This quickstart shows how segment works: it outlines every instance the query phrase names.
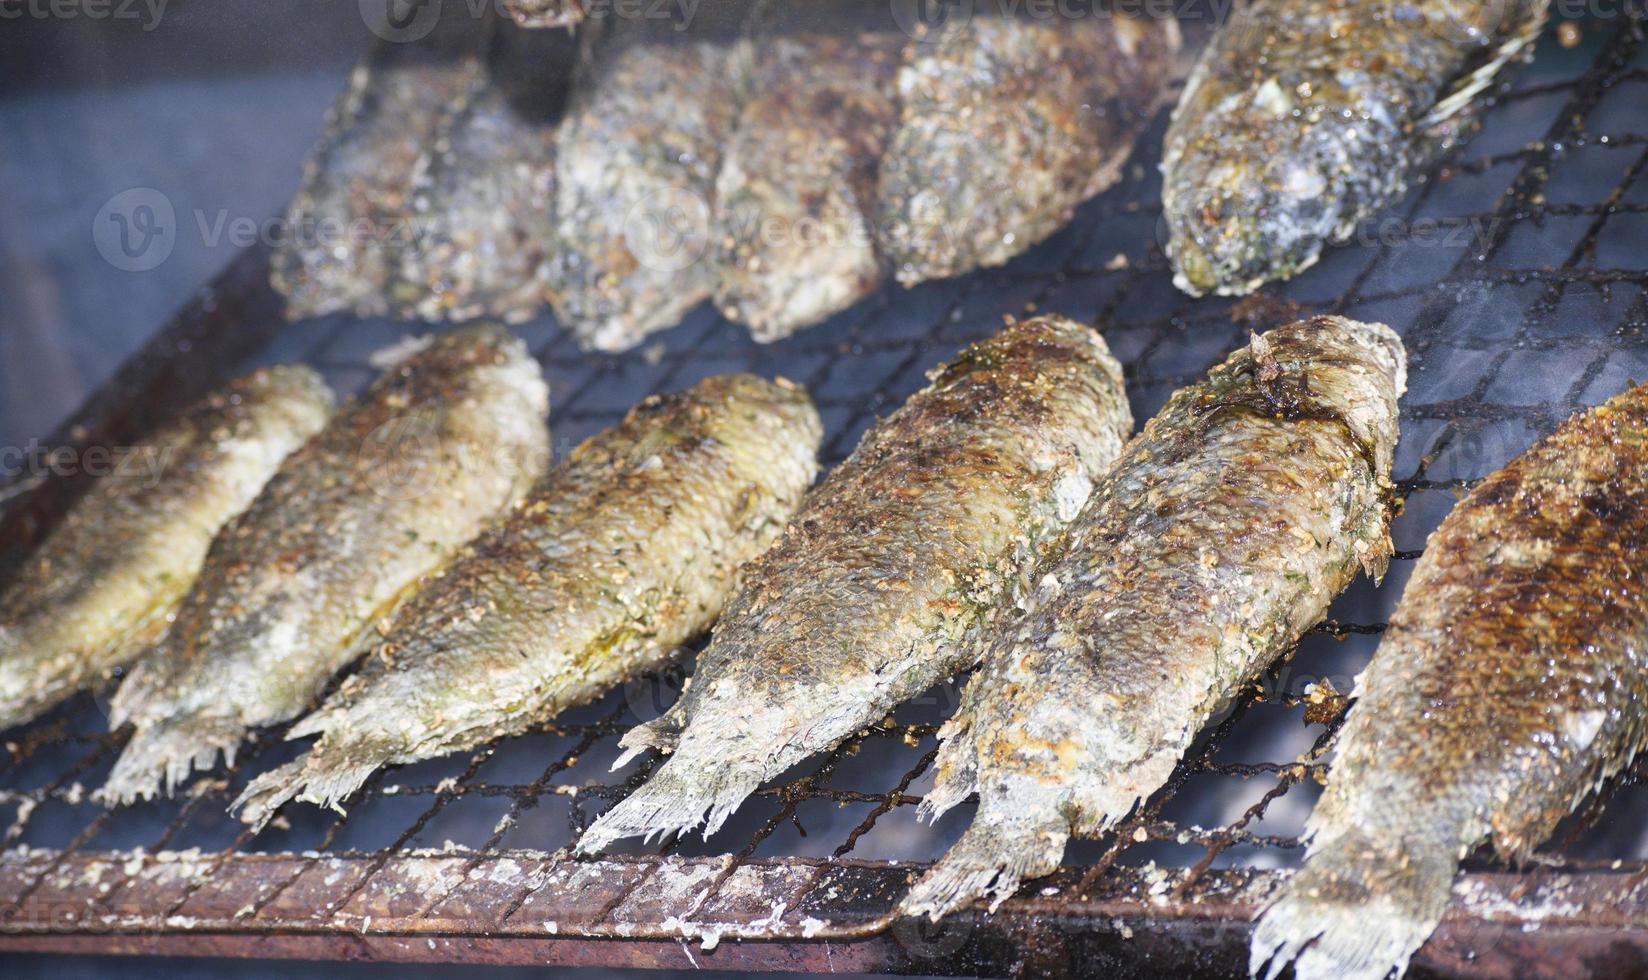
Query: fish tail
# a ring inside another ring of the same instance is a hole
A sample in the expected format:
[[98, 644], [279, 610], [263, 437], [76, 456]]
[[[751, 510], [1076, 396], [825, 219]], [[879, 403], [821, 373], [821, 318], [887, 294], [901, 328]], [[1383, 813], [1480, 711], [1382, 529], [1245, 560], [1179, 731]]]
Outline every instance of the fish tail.
[[1256, 978], [1268, 962], [1267, 980], [1273, 980], [1291, 960], [1298, 980], [1341, 978], [1348, 980], [1381, 980], [1394, 969], [1400, 977], [1413, 954], [1437, 926], [1449, 899], [1458, 858], [1444, 843], [1380, 840], [1353, 829], [1312, 850], [1302, 869], [1280, 889], [1279, 896], [1262, 914], [1252, 939], [1249, 970]]
[[1020, 801], [1012, 809], [982, 806], [972, 825], [942, 859], [912, 887], [898, 909], [903, 916], [928, 915], [934, 922], [968, 902], [989, 895], [991, 911], [1017, 891], [1022, 881], [1051, 873], [1058, 867], [1071, 831], [1069, 822], [1056, 806]]
[[615, 771], [626, 765], [634, 758], [650, 749], [655, 749], [666, 754], [673, 752], [678, 743], [682, 725], [677, 713], [673, 708], [657, 718], [629, 729], [620, 739], [619, 746], [625, 750], [612, 764], [609, 771]]
[[766, 769], [753, 760], [722, 757], [698, 758], [676, 754], [657, 770], [649, 781], [600, 817], [579, 840], [576, 850], [586, 855], [600, 852], [618, 839], [640, 835], [645, 840], [685, 832], [704, 824], [704, 837], [712, 835], [732, 812], [759, 786]]
[[936, 822], [940, 816], [977, 791], [977, 750], [971, 734], [971, 724], [964, 705], [962, 710], [948, 721], [939, 732], [941, 743], [936, 759], [936, 775], [933, 788], [925, 794], [918, 807], [918, 819]]
[[219, 717], [188, 715], [137, 728], [96, 797], [105, 806], [115, 807], [172, 793], [194, 771], [212, 769], [221, 753], [226, 764], [232, 765], [235, 753], [245, 734], [245, 726], [236, 721]]
[[229, 807], [230, 812], [238, 811], [242, 822], [259, 832], [283, 805], [293, 799], [302, 791], [304, 784], [302, 778], [307, 760], [307, 755], [254, 778]]

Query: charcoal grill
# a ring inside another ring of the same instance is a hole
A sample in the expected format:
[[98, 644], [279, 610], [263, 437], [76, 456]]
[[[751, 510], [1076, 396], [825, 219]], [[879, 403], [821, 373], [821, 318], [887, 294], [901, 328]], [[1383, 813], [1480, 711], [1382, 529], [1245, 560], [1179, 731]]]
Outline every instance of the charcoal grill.
[[[840, 461], [867, 425], [921, 385], [925, 370], [1010, 317], [1051, 310], [1097, 323], [1124, 364], [1135, 415], [1145, 419], [1254, 331], [1318, 311], [1389, 322], [1413, 354], [1396, 469], [1403, 509], [1395, 524], [1397, 558], [1381, 588], [1360, 581], [1285, 662], [1272, 669], [1205, 733], [1163, 791], [1103, 840], [1073, 844], [1064, 867], [988, 915], [963, 913], [934, 928], [889, 916], [911, 879], [961, 833], [969, 806], [926, 828], [913, 819], [935, 755], [934, 731], [956, 702], [953, 684], [929, 693], [841, 748], [764, 787], [718, 835], [580, 860], [565, 848], [596, 815], [643, 781], [655, 759], [609, 775], [617, 734], [665, 708], [693, 656], [537, 731], [462, 755], [378, 773], [343, 817], [300, 804], [264, 832], [252, 835], [223, 810], [251, 777], [297, 754], [278, 729], [262, 732], [230, 769], [209, 773], [177, 798], [110, 813], [90, 801], [125, 737], [103, 733], [106, 692], [81, 697], [30, 727], [5, 734], [0, 783], [0, 950], [949, 974], [1240, 974], [1255, 907], [1302, 856], [1297, 836], [1316, 795], [1353, 675], [1368, 659], [1425, 539], [1461, 492], [1570, 414], [1648, 376], [1648, 19], [1639, 3], [1619, 4], [1580, 22], [1580, 40], [1553, 29], [1487, 115], [1480, 135], [1357, 237], [1296, 280], [1246, 300], [1191, 300], [1173, 290], [1160, 246], [1157, 162], [1165, 112], [1115, 188], [1082, 208], [1072, 226], [1006, 267], [906, 291], [890, 288], [819, 327], [766, 347], [704, 307], [645, 349], [616, 357], [582, 354], [548, 316], [521, 327], [551, 379], [558, 451], [611, 422], [643, 395], [739, 368], [804, 381], [827, 421], [826, 462]], [[1468, 861], [1447, 916], [1413, 972], [1489, 976], [1624, 975], [1648, 971], [1648, 798], [1632, 772], [1608, 785], [1524, 868], [1503, 867], [1484, 851]], [[298, 359], [320, 368], [339, 390], [358, 390], [372, 375], [368, 355], [415, 328], [387, 321], [334, 317], [286, 325], [267, 282], [268, 252], [247, 250], [56, 435], [62, 446], [118, 445], [223, 378], [256, 364]], [[13, 565], [81, 489], [72, 478], [0, 490], [0, 561]]]

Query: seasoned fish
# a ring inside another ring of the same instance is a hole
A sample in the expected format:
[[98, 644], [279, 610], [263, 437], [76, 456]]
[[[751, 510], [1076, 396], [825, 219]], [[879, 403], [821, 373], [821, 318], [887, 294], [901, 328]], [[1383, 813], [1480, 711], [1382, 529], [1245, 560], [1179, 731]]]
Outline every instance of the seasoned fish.
[[230, 760], [248, 729], [293, 718], [309, 704], [333, 673], [353, 658], [359, 639], [425, 574], [438, 568], [498, 513], [521, 498], [547, 465], [547, 387], [523, 343], [499, 327], [477, 326], [437, 338], [390, 370], [286, 462], [248, 510], [219, 533], [165, 640], [138, 660], [112, 701], [111, 724], [137, 728], [100, 793], [111, 806], [170, 791], [194, 769], [212, 766], [220, 750]]
[[1400, 196], [1416, 171], [1467, 136], [1483, 95], [1501, 69], [1532, 47], [1548, 13], [1548, 0], [1258, 0], [1234, 11], [1230, 21], [1203, 52], [1173, 115], [1161, 161], [1167, 245], [1178, 287], [1191, 294], [1245, 295], [1268, 281], [1288, 278], [1316, 262], [1326, 242], [1348, 239], [1357, 224]]
[[710, 627], [733, 587], [738, 567], [770, 546], [812, 482], [822, 424], [804, 390], [736, 373], [712, 377], [679, 394], [648, 398], [619, 425], [585, 442], [535, 488], [525, 505], [481, 537], [399, 612], [373, 657], [321, 709], [295, 726], [287, 737], [323, 736], [306, 757], [254, 780], [237, 802], [247, 823], [261, 826], [287, 799], [298, 798], [335, 808], [378, 767], [430, 758], [524, 730], [663, 662], [679, 645]]
[[944, 727], [935, 788], [922, 802], [923, 815], [935, 817], [976, 791], [980, 806], [969, 830], [907, 897], [901, 911], [936, 917], [987, 893], [1000, 903], [1025, 879], [1054, 871], [1070, 834], [1100, 834], [1163, 784], [1203, 724], [1321, 617], [1360, 568], [1381, 576], [1390, 555], [1385, 499], [1398, 426], [1397, 401], [1406, 381], [1402, 343], [1388, 327], [1323, 316], [1260, 335], [1199, 383], [1179, 391], [1128, 447], [1067, 533], [1061, 556], [1042, 568], [1026, 617], [991, 638], [955, 717]]
[[[547, 265], [553, 246], [555, 120], [561, 103], [555, 86], [542, 79], [542, 67], [566, 60], [572, 45], [561, 32], [524, 33], [500, 27], [488, 60], [489, 74], [473, 78], [473, 88], [437, 132], [415, 173], [410, 198], [411, 225], [417, 241], [402, 254], [392, 291], [399, 314], [429, 320], [467, 320], [485, 316], [516, 324], [534, 316], [548, 301]], [[517, 79], [530, 79], [536, 84], [510, 84]]]
[[287, 316], [294, 320], [343, 310], [366, 316], [389, 312], [389, 293], [402, 253], [416, 234], [409, 221], [411, 195], [416, 165], [449, 115], [484, 81], [484, 70], [473, 38], [445, 31], [422, 43], [382, 42], [352, 76], [348, 88], [329, 114], [325, 136], [305, 167], [302, 185], [285, 213], [286, 238], [272, 256], [271, 284], [286, 297]]
[[854, 453], [815, 490], [774, 548], [751, 564], [682, 698], [659, 719], [629, 731], [621, 742], [633, 755], [651, 746], [673, 753], [647, 784], [599, 818], [578, 846], [596, 852], [617, 838], [687, 830], [707, 820], [708, 835], [761, 783], [816, 752], [829, 749], [897, 705], [970, 664], [969, 635], [990, 625], [1010, 598], [1022, 570], [1080, 507], [1100, 471], [1117, 453], [1132, 423], [1118, 366], [1096, 331], [1062, 318], [1042, 317], [1010, 325], [931, 374], [932, 384], [868, 432]]
[[1372, 661], [1361, 677], [1325, 791], [1307, 825], [1307, 861], [1261, 917], [1251, 948], [1254, 974], [1271, 960], [1271, 978], [1291, 959], [1298, 978], [1382, 978], [1394, 968], [1399, 974], [1442, 917], [1460, 859], [1485, 838], [1507, 859], [1523, 861], [1585, 795], [1623, 768], [1644, 745], [1648, 674], [1641, 657], [1648, 624], [1640, 549], [1648, 534], [1648, 386], [1639, 386], [1571, 420], [1466, 495], [1431, 537]]
[[844, 309], [882, 285], [884, 272], [873, 229], [877, 166], [898, 116], [894, 79], [904, 36], [890, 33], [862, 33], [854, 35], [806, 34], [773, 37], [760, 46], [750, 101], [746, 103], [717, 181], [715, 219], [720, 281], [714, 301], [728, 318], [746, 324], [757, 341], [772, 342]]
[[301, 365], [262, 369], [224, 386], [111, 461], [112, 470], [97, 479], [0, 596], [0, 730], [27, 721], [131, 659], [164, 632], [168, 618], [199, 571], [212, 538], [225, 523], [247, 507], [286, 457], [322, 428], [332, 408], [332, 394], [317, 374]]
[[599, 44], [589, 67], [577, 81], [556, 149], [558, 253], [549, 269], [557, 316], [588, 348], [622, 352], [652, 333], [674, 324], [690, 309], [713, 294], [716, 267], [709, 250], [714, 188], [724, 146], [730, 141], [747, 86], [749, 53], [746, 41], [671, 40], [637, 28]]
[[878, 196], [880, 241], [900, 283], [907, 285], [1003, 263], [1066, 225], [1078, 204], [1114, 183], [1134, 141], [1160, 103], [1180, 38], [1174, 18], [1136, 18], [1117, 14], [1069, 22], [978, 16], [930, 41], [911, 44], [898, 81], [903, 115], [882, 163]]

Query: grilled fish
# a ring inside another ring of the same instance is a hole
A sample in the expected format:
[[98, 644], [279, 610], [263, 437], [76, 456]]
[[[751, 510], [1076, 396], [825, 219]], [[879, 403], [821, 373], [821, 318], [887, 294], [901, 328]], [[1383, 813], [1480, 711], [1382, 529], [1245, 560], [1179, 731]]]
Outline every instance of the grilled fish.
[[923, 799], [922, 813], [932, 819], [976, 791], [980, 806], [969, 830], [905, 899], [903, 913], [938, 916], [989, 893], [999, 905], [1025, 879], [1054, 871], [1070, 834], [1100, 834], [1163, 784], [1203, 724], [1323, 615], [1360, 568], [1381, 576], [1390, 555], [1385, 499], [1398, 426], [1397, 400], [1405, 384], [1405, 358], [1399, 338], [1385, 326], [1322, 316], [1260, 335], [1199, 383], [1178, 392], [1125, 451], [1066, 535], [1061, 556], [1044, 567], [1024, 618], [991, 638], [956, 715], [943, 728], [935, 789]]
[[499, 26], [488, 60], [488, 72], [472, 79], [472, 89], [437, 131], [414, 174], [409, 206], [416, 241], [402, 255], [391, 291], [400, 314], [427, 320], [467, 320], [485, 316], [517, 324], [534, 316], [548, 301], [547, 265], [553, 245], [555, 123], [561, 95], [544, 70], [565, 61], [573, 45], [561, 32], [525, 32]]
[[1400, 196], [1415, 173], [1468, 136], [1486, 90], [1504, 67], [1532, 48], [1548, 13], [1549, 0], [1258, 0], [1238, 10], [1202, 54], [1176, 109], [1165, 142], [1162, 168], [1164, 217], [1176, 285], [1191, 294], [1243, 295], [1272, 280], [1286, 279], [1315, 263], [1326, 243], [1347, 239], [1361, 222]]
[[577, 82], [556, 148], [557, 254], [549, 269], [556, 313], [586, 347], [609, 352], [629, 349], [650, 334], [675, 324], [686, 312], [713, 294], [716, 265], [709, 251], [714, 187], [724, 146], [730, 141], [746, 90], [750, 58], [747, 41], [669, 40], [636, 28], [601, 43]]
[[868, 432], [852, 455], [812, 493], [775, 547], [751, 564], [682, 698], [661, 717], [624, 735], [625, 760], [651, 746], [674, 753], [643, 787], [598, 819], [578, 845], [595, 852], [619, 837], [687, 830], [706, 821], [708, 836], [760, 784], [815, 752], [827, 750], [899, 704], [968, 665], [969, 634], [988, 627], [1012, 595], [1022, 569], [1080, 508], [1100, 470], [1115, 457], [1132, 423], [1119, 367], [1096, 332], [1063, 318], [1042, 317], [1013, 324], [932, 373], [932, 384]]
[[521, 731], [599, 695], [637, 672], [657, 667], [681, 644], [706, 629], [720, 612], [741, 565], [770, 546], [812, 482], [822, 423], [804, 390], [738, 373], [708, 379], [683, 392], [645, 400], [619, 425], [585, 442], [535, 488], [525, 505], [481, 537], [399, 612], [373, 657], [320, 709], [292, 728], [287, 737], [323, 736], [307, 756], [254, 780], [237, 802], [245, 822], [260, 826], [289, 798], [335, 807], [379, 767], [430, 758]]
[[1524, 860], [1574, 806], [1644, 746], [1648, 674], [1641, 657], [1648, 621], [1639, 549], [1648, 536], [1648, 386], [1638, 386], [1571, 420], [1467, 494], [1432, 535], [1372, 661], [1357, 682], [1357, 698], [1341, 734], [1327, 788], [1307, 824], [1308, 858], [1259, 921], [1251, 949], [1254, 974], [1271, 960], [1270, 977], [1293, 959], [1297, 977], [1382, 978], [1394, 968], [1399, 974], [1442, 917], [1460, 859], [1485, 838], [1507, 859]]
[[898, 80], [903, 115], [882, 163], [878, 195], [880, 241], [900, 283], [907, 285], [1003, 263], [1066, 225], [1078, 204], [1114, 183], [1133, 143], [1160, 103], [1179, 43], [1177, 20], [1116, 15], [1065, 23], [978, 16], [933, 38], [911, 44]]
[[119, 466], [99, 478], [44, 542], [0, 599], [0, 730], [27, 721], [130, 660], [164, 633], [168, 618], [199, 571], [213, 537], [224, 524], [247, 507], [286, 457], [322, 428], [332, 408], [332, 394], [317, 374], [302, 366], [279, 366], [254, 372], [219, 389], [121, 455]]
[[850, 35], [812, 34], [774, 37], [761, 46], [750, 98], [739, 119], [737, 133], [726, 153], [715, 191], [715, 224], [719, 273], [715, 302], [727, 317], [748, 326], [753, 337], [762, 343], [777, 340], [848, 307], [880, 286], [885, 275], [872, 228], [877, 166], [899, 114], [893, 82], [904, 37], [886, 32]]
[[497, 326], [476, 326], [437, 338], [390, 370], [286, 462], [248, 510], [219, 533], [165, 640], [137, 661], [112, 701], [111, 724], [137, 728], [100, 793], [111, 806], [170, 791], [194, 769], [211, 767], [220, 751], [230, 760], [249, 729], [295, 717], [356, 651], [357, 642], [423, 575], [440, 567], [493, 516], [521, 498], [547, 465], [547, 387], [521, 341]]
[[272, 256], [271, 283], [286, 298], [287, 317], [295, 320], [346, 310], [364, 316], [384, 314], [401, 255], [414, 236], [408, 220], [416, 165], [449, 115], [485, 80], [476, 40], [457, 32], [441, 32], [423, 43], [382, 42], [352, 75], [347, 89], [329, 114], [326, 132], [305, 168], [302, 184], [284, 216], [287, 238]]

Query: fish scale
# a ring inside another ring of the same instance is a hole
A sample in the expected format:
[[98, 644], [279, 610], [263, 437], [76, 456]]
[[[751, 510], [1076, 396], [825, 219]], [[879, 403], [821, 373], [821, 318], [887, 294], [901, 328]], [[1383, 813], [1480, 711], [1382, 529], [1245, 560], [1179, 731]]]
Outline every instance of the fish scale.
[[114, 471], [100, 477], [20, 571], [0, 601], [0, 730], [25, 722], [143, 652], [159, 635], [201, 568], [215, 533], [250, 504], [287, 456], [323, 427], [332, 409], [333, 395], [315, 371], [295, 365], [266, 368], [227, 384], [126, 451], [125, 460], [157, 467], [151, 472]]
[[792, 384], [737, 374], [711, 377], [682, 392], [646, 399], [617, 426], [586, 441], [548, 475], [514, 514], [474, 542], [396, 616], [372, 657], [316, 712], [292, 728], [287, 737], [323, 736], [305, 757], [252, 781], [235, 805], [247, 823], [262, 826], [283, 802], [295, 798], [335, 807], [381, 765], [410, 763], [516, 734], [667, 660], [679, 646], [709, 627], [735, 585], [739, 568], [773, 542], [814, 478], [822, 424], [806, 393]]
[[1549, 0], [1260, 0], [1237, 11], [1203, 52], [1172, 115], [1162, 157], [1164, 223], [1177, 286], [1190, 294], [1245, 295], [1269, 281], [1289, 278], [1317, 262], [1326, 243], [1346, 240], [1362, 221], [1399, 197], [1424, 166], [1462, 141], [1473, 127], [1486, 91], [1505, 67], [1531, 50], [1548, 16]]
[[672, 833], [707, 823], [708, 835], [761, 783], [813, 753], [830, 749], [898, 704], [972, 664], [970, 637], [1010, 606], [1023, 569], [1085, 501], [1092, 482], [1115, 455], [1132, 423], [1119, 367], [1097, 332], [1061, 317], [1041, 317], [1012, 324], [930, 374], [931, 384], [866, 433], [856, 450], [811, 494], [776, 546], [752, 563], [680, 700], [656, 721], [632, 729], [620, 742], [629, 751], [615, 766], [651, 746], [672, 753], [647, 784], [602, 816], [577, 845], [596, 852], [618, 837]]
[[1290, 648], [1362, 569], [1380, 576], [1391, 554], [1385, 498], [1398, 430], [1397, 401], [1406, 381], [1403, 345], [1387, 326], [1321, 316], [1257, 336], [1199, 383], [1176, 392], [1104, 477], [1039, 576], [1024, 617], [990, 637], [956, 714], [942, 729], [935, 788], [922, 801], [921, 814], [932, 820], [976, 792], [980, 807], [964, 836], [909, 893], [900, 911], [935, 918], [988, 895], [999, 905], [1027, 879], [1055, 871], [1071, 834], [1101, 834], [1164, 784], [1197, 732], [1257, 674]]
[[1405, 965], [1441, 919], [1460, 860], [1486, 838], [1503, 858], [1525, 861], [1573, 807], [1642, 749], [1648, 725], [1641, 706], [1648, 700], [1648, 600], [1640, 558], [1648, 533], [1648, 388], [1641, 385], [1575, 417], [1472, 490], [1431, 535], [1371, 663], [1361, 675], [1323, 796], [1305, 826], [1310, 842], [1304, 867], [1274, 896], [1253, 937], [1251, 970], [1273, 977], [1291, 960], [1300, 980], [1333, 977], [1379, 979]]
[[210, 767], [220, 752], [230, 759], [250, 728], [295, 718], [355, 654], [358, 640], [428, 573], [435, 571], [492, 519], [522, 497], [548, 464], [547, 387], [525, 344], [502, 328], [482, 324], [437, 337], [396, 364], [286, 461], [250, 507], [219, 533], [165, 640], [137, 661], [111, 704], [111, 726], [133, 725], [136, 729], [99, 795], [112, 806], [170, 791], [194, 769]]

